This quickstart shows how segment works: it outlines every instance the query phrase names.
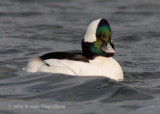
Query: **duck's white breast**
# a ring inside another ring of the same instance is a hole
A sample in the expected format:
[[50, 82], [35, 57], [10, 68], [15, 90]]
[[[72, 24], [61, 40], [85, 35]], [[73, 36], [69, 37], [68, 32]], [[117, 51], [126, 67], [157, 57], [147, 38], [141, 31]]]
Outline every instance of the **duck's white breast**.
[[95, 68], [99, 71], [98, 74], [99, 75], [108, 77], [115, 80], [123, 80], [124, 76], [123, 78], [123, 72], [121, 67], [118, 62], [111, 57], [108, 58], [104, 57], [98, 57], [95, 59], [90, 61], [90, 62], [94, 67], [95, 65]]

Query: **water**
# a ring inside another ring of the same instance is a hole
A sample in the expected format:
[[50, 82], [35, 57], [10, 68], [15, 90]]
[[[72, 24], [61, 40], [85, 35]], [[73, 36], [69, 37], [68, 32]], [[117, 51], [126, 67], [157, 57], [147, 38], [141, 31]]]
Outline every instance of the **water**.
[[[73, 113], [86, 114], [103, 114], [110, 113], [114, 114], [129, 113], [159, 114], [160, 108], [160, 52], [159, 54], [160, 46], [160, 28], [159, 24], [160, 16], [160, 2], [157, 0], [136, 0], [132, 1], [126, 0], [78, 0], [25, 0], [0, 0], [0, 113], [5, 114], [26, 114], [30, 113], [37, 114], [69, 114]], [[113, 40], [116, 49], [116, 53], [114, 57], [121, 65], [123, 69], [125, 78], [123, 82], [118, 82], [102, 77], [77, 77], [57, 74], [39, 73], [28, 73], [21, 70], [21, 68], [25, 67], [29, 59], [53, 51], [81, 51], [81, 41], [85, 33], [87, 27], [90, 22], [101, 17], [108, 19], [112, 29], [113, 35]]]

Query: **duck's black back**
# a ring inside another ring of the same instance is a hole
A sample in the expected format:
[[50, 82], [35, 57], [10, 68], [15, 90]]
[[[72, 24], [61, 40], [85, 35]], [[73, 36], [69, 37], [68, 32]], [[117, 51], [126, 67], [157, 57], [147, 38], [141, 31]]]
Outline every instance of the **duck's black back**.
[[53, 53], [49, 53], [41, 56], [39, 57], [43, 60], [52, 59], [60, 59], [71, 60], [78, 61], [89, 62], [89, 59], [85, 57], [82, 53], [67, 52], [51, 52]]

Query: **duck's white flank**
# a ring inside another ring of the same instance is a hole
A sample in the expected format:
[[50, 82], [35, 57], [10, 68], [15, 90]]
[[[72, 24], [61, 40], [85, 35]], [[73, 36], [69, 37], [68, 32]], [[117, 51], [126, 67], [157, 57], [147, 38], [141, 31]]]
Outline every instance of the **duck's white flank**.
[[[118, 81], [123, 80], [123, 73], [121, 68], [118, 62], [111, 57], [107, 58], [105, 57], [101, 57], [101, 56], [99, 57], [94, 58], [96, 59], [90, 60], [89, 59], [89, 63], [85, 62], [69, 60], [50, 59], [43, 61], [39, 58], [35, 58], [30, 61], [27, 66], [26, 71], [31, 72], [44, 72], [57, 73], [73, 75], [84, 76], [104, 76]], [[45, 64], [47, 63], [48, 65]]]
[[24, 69], [28, 72], [38, 72], [38, 71], [40, 68], [41, 67], [45, 65], [45, 62], [43, 61], [39, 58], [35, 58], [31, 59], [28, 63], [26, 68]]

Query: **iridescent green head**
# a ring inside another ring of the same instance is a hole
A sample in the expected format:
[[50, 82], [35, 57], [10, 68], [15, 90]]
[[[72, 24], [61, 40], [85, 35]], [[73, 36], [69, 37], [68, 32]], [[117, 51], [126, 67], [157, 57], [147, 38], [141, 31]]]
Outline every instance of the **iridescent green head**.
[[99, 19], [94, 21], [89, 25], [84, 38], [82, 41], [82, 47], [83, 53], [87, 58], [92, 59], [96, 57], [97, 56], [102, 56], [109, 57], [113, 56], [115, 51], [114, 49], [114, 45], [111, 41], [112, 34], [110, 26], [107, 20], [103, 19]]

